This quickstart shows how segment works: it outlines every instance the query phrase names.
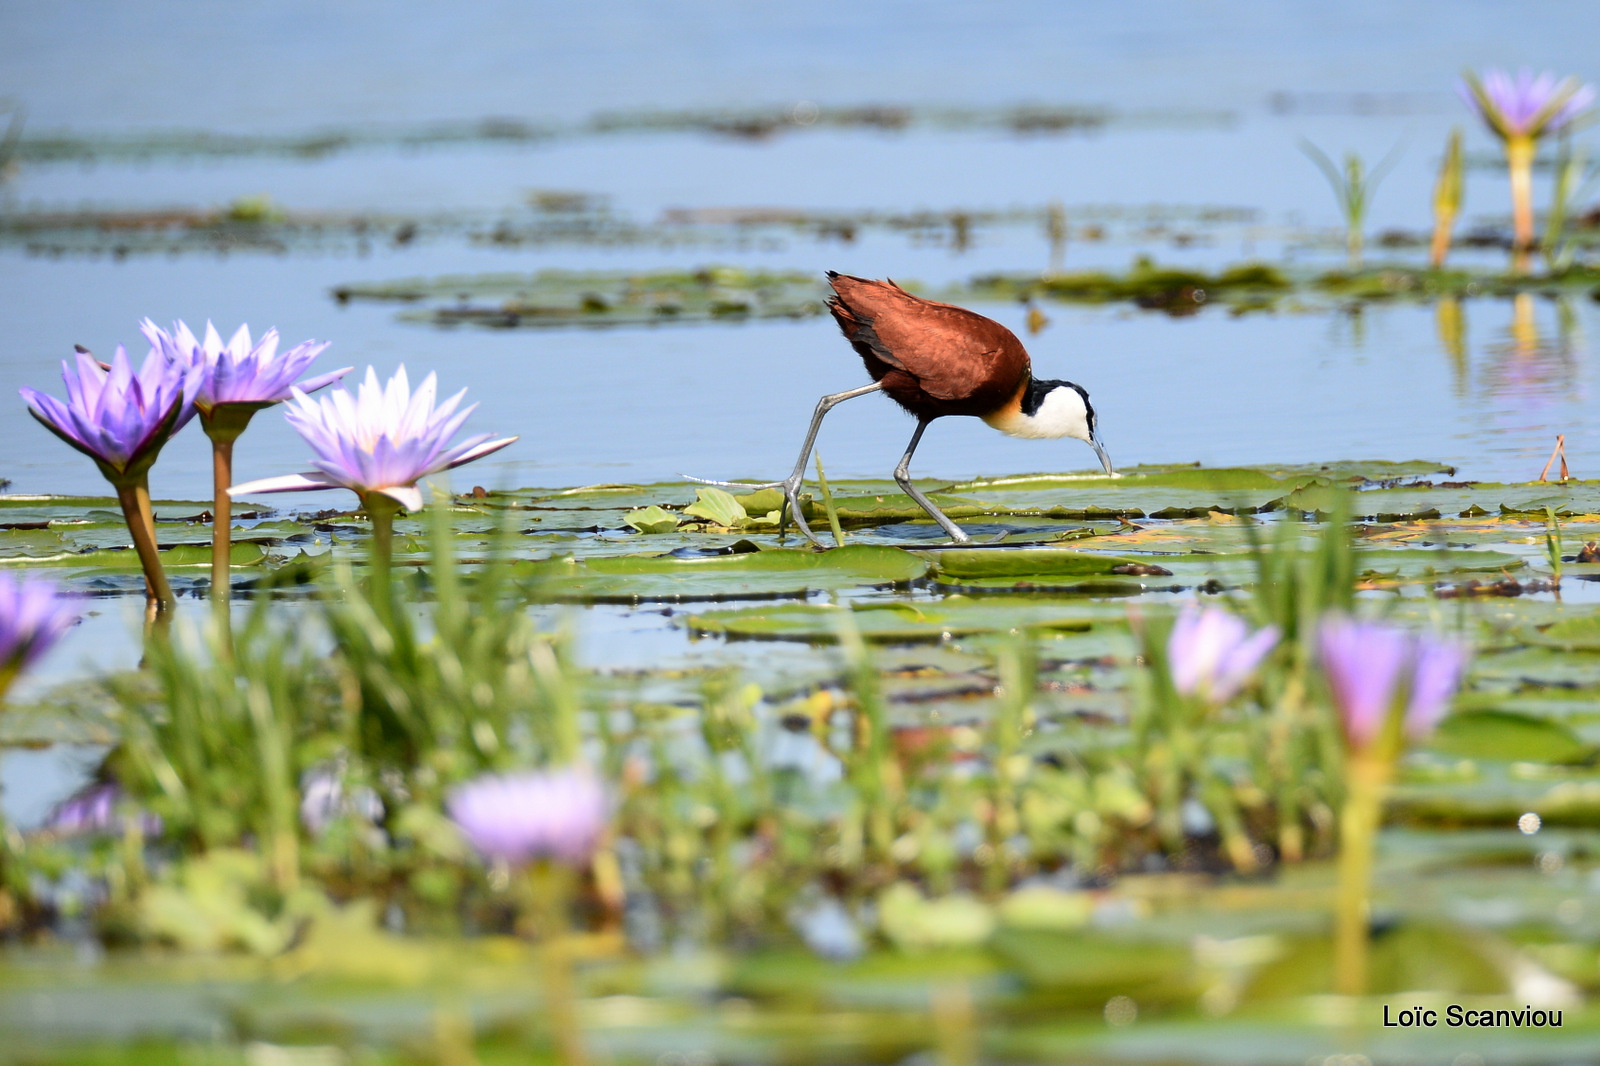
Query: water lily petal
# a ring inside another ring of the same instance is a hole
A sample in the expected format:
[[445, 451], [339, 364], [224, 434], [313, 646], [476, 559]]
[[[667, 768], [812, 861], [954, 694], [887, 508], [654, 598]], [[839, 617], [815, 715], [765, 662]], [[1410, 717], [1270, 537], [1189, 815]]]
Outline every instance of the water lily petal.
[[1417, 640], [1412, 677], [1412, 691], [1406, 714], [1406, 732], [1414, 739], [1422, 739], [1430, 733], [1447, 711], [1452, 697], [1460, 684], [1468, 658], [1468, 649], [1460, 643], [1425, 636]]
[[1363, 623], [1340, 617], [1325, 619], [1318, 630], [1318, 644], [1323, 670], [1327, 679], [1347, 737], [1354, 746], [1364, 746], [1376, 738], [1393, 704], [1411, 649], [1411, 638], [1402, 630], [1375, 623]]
[[257, 493], [323, 490], [348, 486], [320, 472], [311, 472], [259, 479], [231, 486], [227, 490], [230, 497], [236, 498]]
[[399, 486], [379, 489], [378, 492], [397, 501], [409, 512], [416, 512], [422, 510], [424, 503], [420, 489], [414, 485], [410, 486]]

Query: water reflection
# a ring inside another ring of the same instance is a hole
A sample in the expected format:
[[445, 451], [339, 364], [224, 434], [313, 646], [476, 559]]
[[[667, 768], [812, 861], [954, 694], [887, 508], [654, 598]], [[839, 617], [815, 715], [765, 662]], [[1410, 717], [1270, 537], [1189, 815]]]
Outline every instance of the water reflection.
[[1469, 394], [1471, 370], [1466, 341], [1466, 323], [1461, 300], [1453, 296], [1439, 298], [1435, 306], [1435, 326], [1441, 348], [1449, 360], [1452, 377], [1452, 392], [1460, 400]]
[[1578, 320], [1566, 296], [1551, 301], [1556, 307], [1554, 332], [1541, 328], [1536, 309], [1536, 297], [1528, 292], [1513, 296], [1511, 321], [1503, 334], [1485, 349], [1490, 358], [1481, 375], [1484, 394], [1514, 401], [1505, 413], [1539, 411], [1554, 404], [1582, 399], [1579, 351], [1583, 340]]

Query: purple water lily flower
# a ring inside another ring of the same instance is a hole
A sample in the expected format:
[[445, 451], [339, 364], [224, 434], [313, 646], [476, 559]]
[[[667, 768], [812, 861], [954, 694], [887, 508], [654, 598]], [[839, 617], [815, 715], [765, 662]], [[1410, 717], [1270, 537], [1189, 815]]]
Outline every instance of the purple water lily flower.
[[0, 572], [0, 692], [4, 691], [3, 677], [32, 665], [78, 620], [74, 600], [61, 594], [53, 584], [36, 578], [18, 578], [10, 573]]
[[588, 771], [577, 767], [553, 771], [482, 776], [458, 788], [448, 801], [448, 812], [472, 847], [487, 858], [520, 865], [538, 859], [552, 859], [576, 865], [586, 862], [595, 849], [606, 824], [606, 799], [600, 782]]
[[1550, 71], [1536, 75], [1524, 67], [1514, 75], [1499, 69], [1486, 69], [1481, 76], [1469, 73], [1458, 82], [1457, 91], [1470, 108], [1504, 141], [1520, 137], [1535, 139], [1568, 126], [1596, 101], [1596, 89], [1571, 77], [1558, 80]]
[[1216, 607], [1197, 608], [1191, 604], [1183, 610], [1171, 633], [1168, 646], [1168, 653], [1174, 687], [1182, 695], [1199, 695], [1211, 703], [1222, 704], [1233, 698], [1242, 689], [1263, 659], [1278, 642], [1280, 634], [1275, 626], [1266, 626], [1251, 633], [1246, 622], [1227, 611]]
[[136, 374], [125, 350], [120, 344], [107, 368], [81, 348], [76, 357], [76, 371], [63, 362], [63, 378], [69, 395], [66, 403], [29, 387], [20, 390], [34, 418], [65, 442], [94, 459], [101, 472], [115, 488], [144, 574], [149, 602], [164, 610], [174, 599], [160, 563], [148, 493], [148, 473], [164, 444], [196, 414], [192, 401], [203, 370], [179, 366], [152, 349]]
[[259, 480], [231, 487], [228, 494], [238, 497], [254, 493], [350, 488], [365, 500], [373, 493], [392, 498], [410, 512], [422, 509], [422, 494], [415, 484], [424, 477], [484, 457], [514, 442], [518, 437], [490, 440], [490, 434], [479, 434], [453, 446], [450, 442], [476, 405], [457, 411], [464, 390], [435, 407], [436, 377], [431, 372], [413, 395], [403, 365], [386, 385], [380, 385], [375, 370], [370, 367], [356, 397], [341, 388], [315, 401], [295, 387], [285, 416], [316, 453], [315, 471]]
[[28, 387], [20, 390], [34, 418], [71, 446], [94, 459], [107, 479], [118, 485], [144, 477], [165, 442], [194, 416], [195, 410], [190, 401], [200, 382], [201, 370], [174, 365], [157, 351], [150, 352], [136, 374], [124, 347], [118, 346], [107, 370], [87, 351], [76, 354], [76, 370], [63, 361], [63, 378], [69, 395], [66, 402]]
[[1425, 634], [1416, 638], [1413, 652], [1411, 690], [1406, 711], [1406, 730], [1412, 739], [1419, 740], [1430, 734], [1447, 712], [1452, 698], [1462, 681], [1469, 656], [1466, 647], [1455, 641], [1441, 640]]
[[[125, 831], [128, 823], [127, 816], [119, 816], [117, 809], [126, 796], [115, 782], [104, 782], [89, 786], [58, 804], [45, 819], [40, 830], [58, 838], [119, 834]], [[148, 812], [139, 812], [133, 815], [145, 837], [158, 837], [164, 829], [164, 822], [159, 816]]]
[[[233, 444], [260, 410], [289, 398], [298, 378], [328, 344], [308, 341], [278, 353], [278, 331], [270, 328], [254, 346], [247, 326], [242, 325], [226, 344], [208, 320], [203, 342], [180, 320], [169, 334], [146, 317], [140, 328], [153, 347], [174, 365], [187, 368], [199, 375], [191, 400], [212, 443], [215, 495], [213, 504], [212, 599], [224, 603], [231, 592], [231, 499], [225, 490], [233, 480]], [[309, 393], [335, 382], [352, 368], [347, 367], [297, 383], [302, 393]]]
[[1317, 634], [1321, 661], [1351, 747], [1363, 748], [1377, 738], [1397, 701], [1404, 697], [1404, 731], [1413, 740], [1424, 738], [1444, 716], [1463, 676], [1468, 657], [1467, 648], [1456, 642], [1425, 635], [1420, 637], [1386, 624], [1331, 617], [1323, 621]]
[[204, 340], [199, 340], [185, 323], [178, 320], [169, 334], [146, 317], [139, 327], [153, 348], [178, 365], [203, 371], [192, 401], [204, 420], [209, 420], [215, 407], [226, 404], [270, 405], [289, 399], [293, 386], [308, 394], [335, 382], [353, 368], [347, 367], [302, 381], [295, 382], [317, 356], [329, 346], [326, 342], [305, 341], [279, 353], [279, 333], [271, 328], [253, 346], [248, 326], [243, 324], [225, 344], [211, 322], [206, 324]]

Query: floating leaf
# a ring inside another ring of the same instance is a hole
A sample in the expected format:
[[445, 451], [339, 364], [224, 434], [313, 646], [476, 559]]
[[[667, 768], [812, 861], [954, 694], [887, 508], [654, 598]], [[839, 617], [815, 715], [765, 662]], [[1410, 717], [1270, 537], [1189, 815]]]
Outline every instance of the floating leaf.
[[1009, 549], [978, 548], [974, 549], [945, 549], [927, 553], [934, 561], [941, 575], [957, 578], [975, 578], [1026, 575], [1110, 575], [1120, 566], [1127, 567], [1136, 565], [1144, 560], [1058, 548], [1027, 548]]
[[[1102, 623], [1124, 618], [1120, 608], [1106, 608], [1084, 601], [1029, 601], [1022, 603], [950, 596], [930, 604], [887, 603], [861, 604], [849, 612], [864, 640], [898, 642], [935, 641], [974, 634], [1025, 629], [1086, 633]], [[790, 604], [770, 607], [703, 612], [682, 621], [693, 632], [756, 639], [836, 642], [843, 608], [806, 604]]]
[[1523, 761], [1557, 764], [1582, 761], [1592, 754], [1593, 748], [1586, 744], [1568, 727], [1556, 722], [1505, 711], [1487, 710], [1460, 713], [1444, 718], [1428, 746], [1443, 755], [1465, 758]]
[[694, 558], [631, 555], [577, 559], [567, 558], [519, 564], [518, 571], [532, 578], [536, 596], [558, 602], [710, 601], [798, 596], [810, 590], [870, 585], [905, 585], [928, 572], [928, 562], [902, 549], [873, 545], [852, 545], [824, 552], [778, 549]]
[[707, 486], [698, 488], [695, 503], [685, 508], [684, 514], [706, 519], [716, 525], [731, 528], [739, 528], [747, 521], [748, 515], [743, 505], [729, 493], [719, 488]]
[[681, 521], [679, 516], [656, 505], [652, 505], [648, 507], [628, 512], [623, 519], [626, 524], [644, 534], [656, 534], [670, 532], [677, 528]]

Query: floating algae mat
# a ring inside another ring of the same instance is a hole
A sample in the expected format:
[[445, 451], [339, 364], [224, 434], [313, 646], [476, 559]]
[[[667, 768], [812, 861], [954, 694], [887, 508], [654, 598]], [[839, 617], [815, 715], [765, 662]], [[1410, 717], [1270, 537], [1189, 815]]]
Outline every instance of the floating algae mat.
[[1244, 263], [1215, 272], [1161, 266], [1141, 256], [1127, 272], [1003, 273], [976, 276], [958, 291], [944, 295], [947, 300], [1040, 301], [1077, 304], [1133, 303], [1140, 307], [1180, 315], [1195, 314], [1207, 306], [1220, 306], [1236, 313], [1284, 308], [1303, 310], [1376, 302], [1429, 301], [1445, 298], [1503, 297], [1525, 292], [1554, 296], [1600, 292], [1600, 271], [1581, 263], [1550, 274], [1532, 276], [1480, 271], [1426, 269], [1402, 264], [1375, 264], [1359, 270], [1337, 270], [1313, 273], [1261, 263]]
[[627, 325], [738, 320], [750, 318], [801, 318], [823, 313], [823, 291], [818, 278], [812, 274], [753, 272], [723, 267], [699, 270], [644, 273], [547, 271], [532, 275], [501, 274], [404, 280], [378, 284], [340, 286], [333, 292], [338, 301], [381, 300], [411, 303], [432, 299], [437, 305], [427, 310], [406, 312], [404, 318], [441, 325], [473, 324], [506, 328], [521, 326]]
[[[545, 271], [535, 274], [452, 275], [339, 285], [332, 292], [337, 301], [379, 301], [426, 305], [402, 312], [402, 320], [441, 326], [469, 324], [498, 328], [534, 328], [627, 326], [812, 317], [824, 313], [827, 290], [819, 276], [806, 272], [768, 272], [709, 266], [695, 271]], [[1007, 274], [980, 275], [956, 286], [933, 290], [907, 281], [907, 289], [925, 297], [961, 304], [1028, 301], [1085, 304], [1126, 303], [1175, 315], [1193, 314], [1213, 305], [1239, 312], [1290, 309], [1302, 311], [1378, 301], [1504, 297], [1525, 291], [1554, 297], [1600, 291], [1600, 273], [1581, 265], [1556, 275], [1521, 276], [1385, 266], [1358, 272], [1290, 273], [1262, 263], [1244, 264], [1215, 273], [1158, 266], [1142, 258], [1127, 273]]]
[[475, 120], [321, 128], [281, 134], [245, 134], [198, 130], [156, 130], [133, 133], [82, 134], [58, 130], [26, 133], [9, 146], [16, 159], [30, 163], [82, 163], [121, 160], [144, 162], [157, 159], [268, 157], [315, 160], [354, 150], [381, 148], [409, 150], [482, 144], [535, 146], [556, 140], [640, 133], [714, 134], [744, 140], [828, 130], [902, 131], [911, 128], [950, 130], [1001, 130], [1035, 136], [1082, 132], [1116, 126], [1189, 128], [1226, 126], [1236, 117], [1228, 111], [1189, 109], [1146, 109], [1122, 112], [1099, 105], [1033, 103], [1013, 106], [946, 108], [899, 105], [819, 106], [808, 102], [791, 106], [726, 109], [653, 109], [600, 112], [581, 120], [564, 122], [498, 116]]

